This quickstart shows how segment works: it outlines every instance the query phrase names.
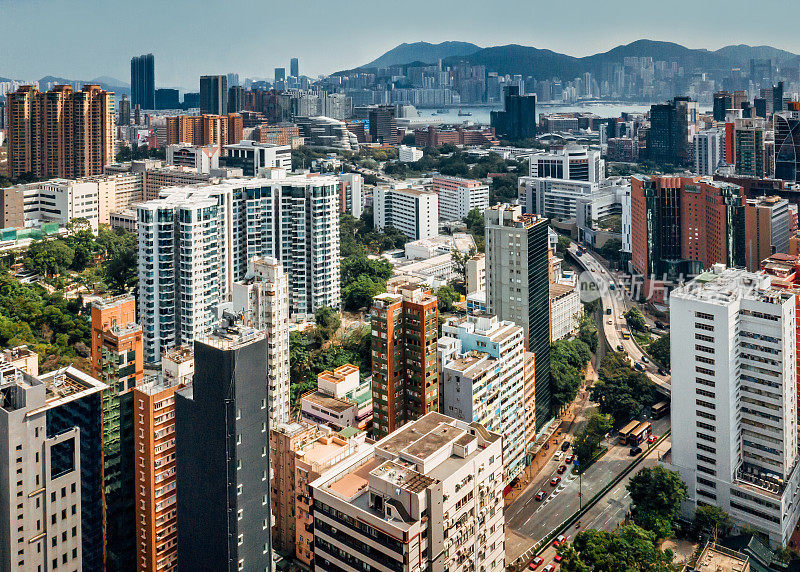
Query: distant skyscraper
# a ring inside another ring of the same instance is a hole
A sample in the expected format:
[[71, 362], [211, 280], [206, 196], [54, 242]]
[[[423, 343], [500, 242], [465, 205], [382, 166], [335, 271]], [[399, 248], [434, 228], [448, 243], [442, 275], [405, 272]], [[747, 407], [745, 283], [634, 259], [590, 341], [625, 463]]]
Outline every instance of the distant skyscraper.
[[227, 98], [228, 97], [227, 105], [228, 113], [237, 113], [243, 110], [245, 89], [240, 86], [233, 86], [228, 88]]
[[131, 115], [131, 111], [130, 100], [128, 100], [126, 94], [123, 94], [121, 100], [119, 101], [119, 105], [117, 123], [118, 126], [126, 126], [130, 125]]
[[720, 122], [725, 122], [727, 111], [733, 107], [733, 97], [731, 93], [726, 91], [715, 92], [713, 96], [713, 120]]
[[790, 102], [788, 111], [776, 113], [773, 118], [775, 138], [775, 178], [795, 182], [800, 182], [800, 105], [796, 102]]
[[239, 75], [236, 73], [228, 73], [226, 77], [227, 79], [227, 84], [228, 88], [234, 87], [240, 85], [239, 80]]
[[274, 82], [276, 83], [280, 82], [284, 82], [286, 78], [286, 72], [285, 68], [279, 67], [281, 68], [275, 68], [274, 73]]
[[537, 132], [536, 101], [536, 95], [520, 95], [519, 86], [511, 85], [504, 88], [504, 111], [491, 111], [491, 124], [499, 137], [511, 140], [518, 140], [534, 138]]
[[647, 138], [647, 158], [655, 163], [679, 166], [687, 166], [690, 158], [688, 132], [689, 122], [688, 99], [675, 97], [673, 101], [663, 104], [652, 105], [650, 113], [651, 126]]
[[160, 88], [155, 91], [155, 109], [159, 110], [170, 109], [180, 109], [179, 90], [168, 88]]
[[396, 108], [392, 105], [380, 105], [369, 110], [369, 129], [373, 142], [380, 142], [386, 144], [393, 145], [398, 143], [398, 133], [396, 119]]
[[237, 570], [272, 570], [268, 388], [267, 340], [262, 332], [241, 325], [227, 315], [223, 319], [224, 326], [211, 335], [194, 342], [195, 371], [192, 386], [175, 391], [177, 478], [178, 558], [181, 570]]
[[200, 110], [202, 114], [210, 114], [223, 115], [227, 114], [227, 77], [222, 75], [215, 75], [211, 76], [201, 76], [200, 81]]
[[764, 119], [758, 118], [734, 119], [734, 162], [736, 174], [762, 178], [767, 176], [767, 163], [765, 159], [765, 149], [766, 123]]
[[773, 78], [772, 59], [750, 59], [750, 78], [753, 83], [759, 85], [767, 85], [772, 86]]
[[290, 63], [290, 75], [293, 77], [298, 78], [299, 76], [299, 59], [297, 58], [291, 58]]
[[62, 85], [43, 94], [34, 86], [23, 86], [7, 96], [8, 120], [7, 130], [9, 172], [14, 177], [29, 173], [38, 178], [74, 178], [102, 174], [105, 166], [114, 161], [115, 128], [114, 94], [103, 90], [97, 85], [87, 85], [80, 91], [74, 91], [70, 86]]
[[552, 418], [550, 376], [550, 317], [547, 219], [531, 214], [523, 214], [521, 206], [497, 205], [485, 210], [486, 279], [488, 312], [501, 320], [511, 321], [523, 327], [527, 349], [535, 353], [536, 421], [538, 431]]
[[133, 106], [140, 105], [142, 109], [155, 109], [154, 56], [151, 54], [139, 56], [131, 59], [131, 100]]

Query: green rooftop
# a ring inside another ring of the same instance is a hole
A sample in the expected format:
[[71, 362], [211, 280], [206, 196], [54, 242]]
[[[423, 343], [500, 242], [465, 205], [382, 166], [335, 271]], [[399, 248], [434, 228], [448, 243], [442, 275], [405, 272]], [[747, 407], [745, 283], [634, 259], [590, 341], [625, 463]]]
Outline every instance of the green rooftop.
[[349, 439], [362, 432], [358, 429], [353, 427], [345, 427], [336, 434], [344, 439]]
[[698, 282], [705, 284], [717, 279], [718, 275], [711, 272], [703, 272], [694, 279]]

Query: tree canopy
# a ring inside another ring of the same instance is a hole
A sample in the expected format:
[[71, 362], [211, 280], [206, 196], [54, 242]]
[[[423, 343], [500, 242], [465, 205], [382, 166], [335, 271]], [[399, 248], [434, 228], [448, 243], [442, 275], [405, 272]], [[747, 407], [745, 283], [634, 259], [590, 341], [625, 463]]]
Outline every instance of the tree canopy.
[[438, 305], [440, 312], [451, 312], [454, 307], [454, 303], [460, 299], [460, 295], [451, 285], [443, 285], [436, 290], [435, 293], [438, 301]]
[[676, 572], [680, 568], [673, 564], [673, 553], [669, 550], [663, 551], [659, 548], [656, 535], [636, 525], [625, 525], [612, 532], [591, 529], [580, 532], [572, 544], [565, 544], [558, 548], [563, 557], [561, 569], [567, 572]]
[[648, 346], [648, 352], [653, 358], [656, 361], [665, 368], [668, 369], [671, 367], [670, 362], [670, 338], [669, 333], [661, 336]]
[[638, 331], [645, 332], [648, 330], [647, 324], [644, 316], [638, 307], [634, 306], [624, 314], [625, 317], [630, 328]]
[[611, 414], [614, 419], [614, 425], [618, 427], [632, 419], [645, 406], [653, 405], [656, 395], [654, 385], [644, 373], [636, 371], [630, 367], [627, 355], [623, 352], [607, 352], [602, 360], [598, 372], [598, 381], [591, 386], [590, 391], [591, 400], [598, 403], [601, 413]]
[[605, 436], [613, 428], [613, 418], [609, 415], [601, 414], [595, 411], [589, 417], [585, 426], [577, 435], [573, 443], [573, 450], [577, 456], [580, 463], [579, 467], [583, 470], [599, 450], [599, 446]]
[[671, 535], [673, 530], [673, 524], [678, 518], [680, 511], [680, 503], [687, 497], [687, 489], [678, 472], [671, 471], [660, 465], [652, 467], [644, 468], [631, 478], [626, 488], [629, 492], [631, 497], [631, 516], [637, 525], [655, 534], [656, 538], [665, 538]]

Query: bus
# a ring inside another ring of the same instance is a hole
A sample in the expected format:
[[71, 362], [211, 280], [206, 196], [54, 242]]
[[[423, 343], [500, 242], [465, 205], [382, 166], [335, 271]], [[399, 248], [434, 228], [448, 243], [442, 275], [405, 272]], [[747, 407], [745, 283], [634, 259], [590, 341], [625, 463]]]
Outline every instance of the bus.
[[632, 420], [619, 431], [619, 443], [623, 445], [627, 444], [630, 436], [634, 430], [640, 423], [636, 420]]
[[643, 421], [637, 425], [630, 434], [628, 438], [628, 443], [631, 445], [637, 445], [645, 441], [652, 431], [651, 422]]
[[659, 419], [666, 415], [670, 408], [670, 403], [667, 401], [662, 401], [655, 404], [651, 406], [651, 416], [653, 420]]

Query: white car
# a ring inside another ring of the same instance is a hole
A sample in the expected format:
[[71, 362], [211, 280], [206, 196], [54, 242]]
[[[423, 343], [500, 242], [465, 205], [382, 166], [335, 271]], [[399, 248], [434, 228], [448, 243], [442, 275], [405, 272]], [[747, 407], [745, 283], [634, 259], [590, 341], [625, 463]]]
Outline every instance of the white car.
[[559, 450], [557, 450], [553, 458], [557, 460], [559, 460], [561, 459], [563, 455], [563, 451]]

